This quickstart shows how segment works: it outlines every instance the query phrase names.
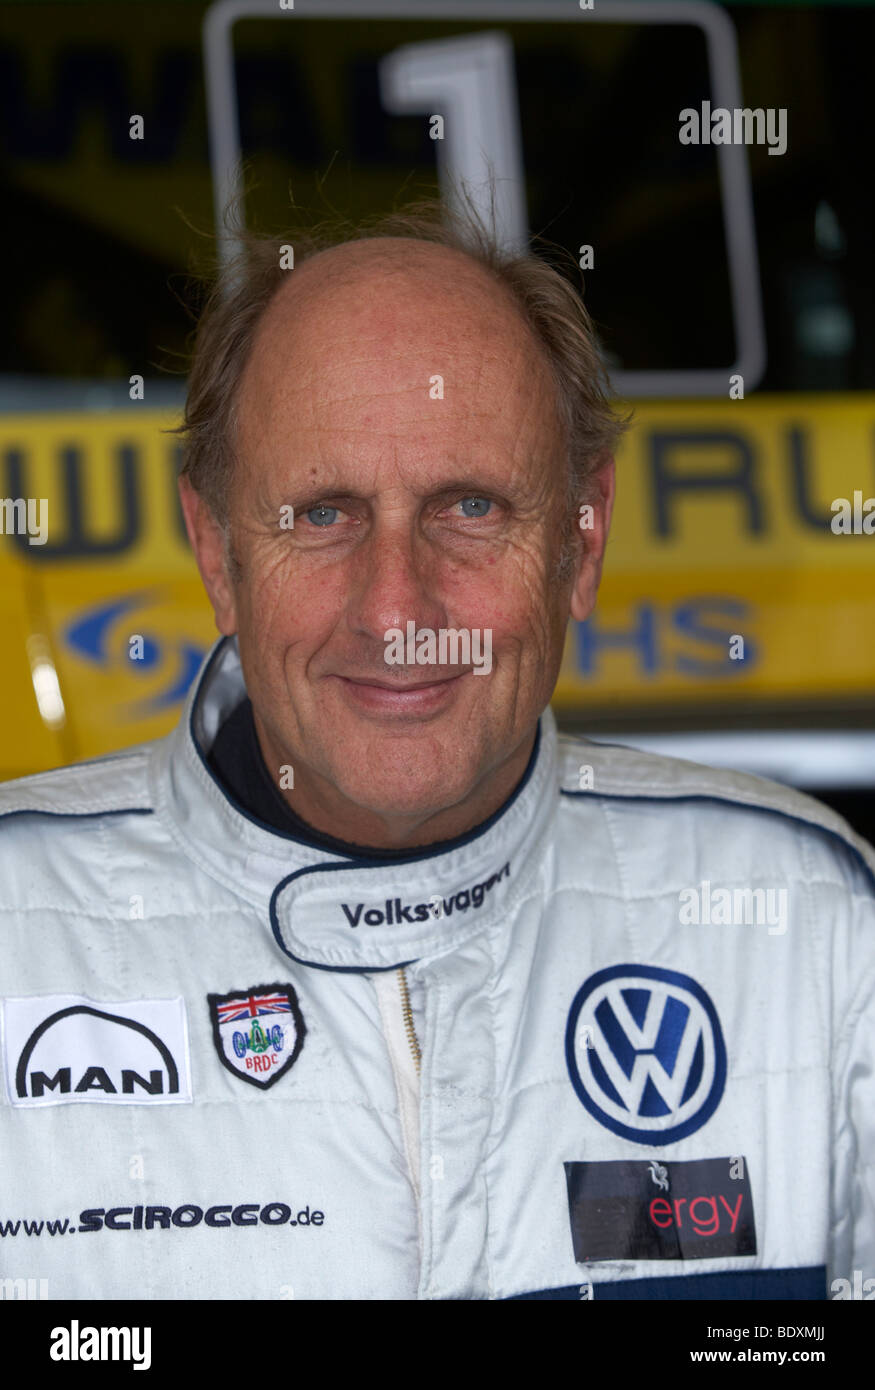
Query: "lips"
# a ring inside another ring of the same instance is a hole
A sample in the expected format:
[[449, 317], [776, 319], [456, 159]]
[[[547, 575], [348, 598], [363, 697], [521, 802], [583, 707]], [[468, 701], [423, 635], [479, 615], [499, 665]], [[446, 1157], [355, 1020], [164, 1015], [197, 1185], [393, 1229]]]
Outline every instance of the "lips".
[[463, 678], [469, 672], [463, 671], [450, 676], [432, 678], [427, 681], [400, 683], [335, 676], [344, 700], [360, 713], [397, 719], [406, 716], [417, 719], [430, 717], [441, 712], [452, 702]]
[[414, 683], [387, 682], [373, 679], [346, 677], [342, 676], [338, 678], [354, 685], [380, 689], [395, 693], [401, 693], [426, 689], [457, 679], [467, 672], [458, 672], [449, 676], [445, 676]]

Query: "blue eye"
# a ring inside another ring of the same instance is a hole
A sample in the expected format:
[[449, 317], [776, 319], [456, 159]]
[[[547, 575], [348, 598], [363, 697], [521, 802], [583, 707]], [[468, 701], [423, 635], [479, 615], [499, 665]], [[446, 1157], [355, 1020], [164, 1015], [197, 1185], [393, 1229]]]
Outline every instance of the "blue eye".
[[486, 515], [493, 503], [487, 499], [476, 497], [462, 499], [460, 505], [465, 509], [465, 514], [470, 517], [477, 517]]
[[307, 512], [307, 517], [314, 525], [321, 526], [328, 526], [335, 520], [338, 514], [338, 509], [320, 505]]

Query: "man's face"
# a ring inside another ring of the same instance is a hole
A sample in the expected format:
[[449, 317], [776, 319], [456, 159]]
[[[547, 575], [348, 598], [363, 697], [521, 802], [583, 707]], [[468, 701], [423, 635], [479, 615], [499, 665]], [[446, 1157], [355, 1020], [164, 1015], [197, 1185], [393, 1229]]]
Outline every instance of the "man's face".
[[[241, 386], [236, 470], [231, 495], [231, 542], [240, 572], [217, 580], [197, 548], [222, 632], [237, 632], [246, 682], [267, 764], [278, 779], [281, 764], [294, 766], [295, 806], [316, 823], [331, 821], [345, 837], [373, 843], [381, 824], [429, 825], [443, 836], [452, 826], [452, 810], [481, 799], [504, 768], [515, 772], [506, 795], [525, 767], [538, 716], [550, 699], [559, 667], [573, 581], [554, 582], [565, 518], [565, 466], [556, 414], [555, 389], [538, 347], [514, 309], [478, 270], [456, 253], [404, 242], [393, 260], [371, 243], [357, 243], [306, 262], [274, 299], [261, 323]], [[479, 630], [481, 655], [491, 639], [491, 671], [477, 675], [475, 664], [388, 664], [387, 632], [425, 629]]]

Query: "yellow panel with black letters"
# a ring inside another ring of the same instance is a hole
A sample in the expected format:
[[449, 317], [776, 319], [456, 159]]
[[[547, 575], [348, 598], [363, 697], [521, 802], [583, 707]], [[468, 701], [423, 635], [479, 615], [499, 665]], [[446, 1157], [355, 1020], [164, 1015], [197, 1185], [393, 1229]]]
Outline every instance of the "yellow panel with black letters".
[[[807, 700], [875, 692], [875, 533], [875, 492], [875, 396], [859, 395], [756, 397], [746, 401], [641, 404], [617, 462], [618, 499], [597, 608], [589, 623], [571, 628], [555, 702], [560, 709], [613, 708], [620, 714], [678, 701]], [[847, 499], [852, 532], [835, 533], [841, 498]]]
[[[856, 500], [857, 521], [875, 526], [875, 461], [875, 395], [754, 397], [740, 402], [641, 403], [618, 459], [618, 498], [597, 610], [588, 624], [571, 625], [554, 703], [559, 711], [613, 710], [618, 717], [694, 700], [700, 708], [735, 701], [835, 700], [875, 691], [875, 534], [836, 534], [831, 527], [836, 499]], [[115, 412], [8, 416], [0, 418], [7, 498], [46, 502], [48, 522], [45, 541], [8, 522], [0, 542], [0, 621], [8, 657], [0, 737], [0, 776], [15, 776], [157, 737], [173, 725], [189, 682], [216, 630], [182, 526], [175, 487], [179, 447], [172, 412], [130, 409]], [[53, 667], [63, 714], [59, 720], [46, 674]], [[6, 508], [4, 518], [27, 517]]]

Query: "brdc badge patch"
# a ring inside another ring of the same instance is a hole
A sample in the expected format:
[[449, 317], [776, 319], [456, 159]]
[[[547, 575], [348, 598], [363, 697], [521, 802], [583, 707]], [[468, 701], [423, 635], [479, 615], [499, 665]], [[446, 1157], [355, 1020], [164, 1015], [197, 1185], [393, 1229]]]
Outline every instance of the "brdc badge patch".
[[214, 1041], [221, 1062], [231, 1072], [261, 1089], [267, 1089], [291, 1068], [300, 1054], [306, 1031], [296, 992], [290, 984], [257, 985], [247, 990], [207, 996], [212, 1024]]

